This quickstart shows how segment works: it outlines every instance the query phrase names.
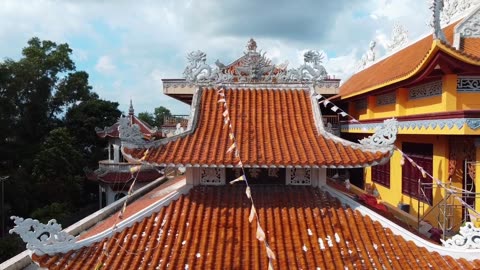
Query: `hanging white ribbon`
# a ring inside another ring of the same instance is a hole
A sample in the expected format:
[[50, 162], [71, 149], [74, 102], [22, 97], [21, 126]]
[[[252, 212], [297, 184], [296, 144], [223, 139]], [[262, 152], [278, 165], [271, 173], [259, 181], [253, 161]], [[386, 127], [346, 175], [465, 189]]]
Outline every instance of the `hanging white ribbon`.
[[348, 115], [346, 112], [342, 111], [341, 113], [340, 111], [340, 115], [343, 117], [344, 117]]
[[256, 238], [260, 241], [265, 241], [265, 233], [262, 228], [259, 222], [257, 220], [257, 227]]
[[228, 183], [233, 184], [237, 182], [244, 181], [245, 181], [245, 177], [246, 176], [242, 175], [233, 180]]
[[249, 218], [249, 219], [250, 224], [253, 220], [256, 214], [256, 211], [254, 205], [252, 204], [250, 213]]
[[234, 142], [228, 149], [226, 153], [230, 153], [231, 151], [235, 149], [236, 146]]
[[334, 113], [335, 112], [340, 108], [334, 105], [331, 109]]

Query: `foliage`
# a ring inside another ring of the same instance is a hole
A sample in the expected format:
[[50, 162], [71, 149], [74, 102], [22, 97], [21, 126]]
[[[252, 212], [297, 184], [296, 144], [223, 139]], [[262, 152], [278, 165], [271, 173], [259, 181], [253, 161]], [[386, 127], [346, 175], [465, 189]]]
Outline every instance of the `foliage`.
[[65, 118], [65, 124], [68, 129], [71, 130], [74, 138], [74, 144], [83, 155], [87, 162], [87, 166], [92, 167], [97, 165], [98, 160], [104, 156], [104, 149], [106, 145], [106, 140], [99, 139], [95, 132], [94, 133], [95, 128], [103, 128], [113, 125], [118, 119], [121, 113], [118, 109], [118, 103], [97, 99], [92, 99], [73, 105], [67, 112]]
[[5, 235], [5, 237], [4, 238], [0, 238], [0, 261], [2, 262], [16, 255], [24, 250], [26, 245], [20, 238], [13, 235]]
[[155, 124], [159, 127], [163, 125], [165, 116], [172, 116], [170, 110], [162, 106], [155, 108], [154, 112]]
[[142, 112], [138, 114], [138, 118], [144, 122], [150, 125], [151, 126], [156, 126], [155, 118], [154, 118], [153, 114], [152, 114], [148, 112]]
[[70, 210], [71, 207], [66, 203], [59, 203], [55, 202], [40, 208], [39, 208], [32, 212], [31, 216], [33, 217], [31, 218], [37, 219], [42, 223], [46, 224], [49, 220], [54, 219], [60, 224], [65, 224], [66, 219], [71, 215]]
[[[87, 192], [83, 167], [89, 164], [96, 164], [106, 142], [96, 138], [94, 127], [111, 126], [119, 117], [118, 103], [99, 99], [88, 82], [89, 77], [86, 72], [76, 70], [75, 64], [71, 58], [72, 51], [68, 44], [58, 44], [51, 41], [31, 38], [18, 60], [6, 59], [0, 62], [0, 137], [0, 176], [7, 175], [11, 177], [5, 182], [5, 218], [6, 231], [14, 224], [7, 218], [11, 215], [32, 216], [45, 220], [55, 217], [59, 220], [68, 220], [73, 223], [73, 218], [81, 218], [78, 214], [80, 208], [89, 203], [97, 204]], [[0, 260], [5, 260], [18, 248], [16, 239], [7, 243], [0, 238]], [[25, 247], [22, 242], [21, 248]]]

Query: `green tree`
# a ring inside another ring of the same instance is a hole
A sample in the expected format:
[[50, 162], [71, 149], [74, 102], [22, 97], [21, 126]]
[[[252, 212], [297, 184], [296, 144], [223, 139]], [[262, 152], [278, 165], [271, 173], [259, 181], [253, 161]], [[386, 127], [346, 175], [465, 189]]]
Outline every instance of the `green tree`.
[[22, 57], [17, 61], [10, 59], [0, 62], [0, 124], [6, 124], [0, 133], [0, 158], [0, 162], [11, 169], [16, 167], [19, 162], [34, 155], [45, 135], [52, 129], [62, 124], [59, 116], [70, 106], [75, 103], [97, 97], [91, 92], [91, 88], [88, 84], [88, 74], [82, 71], [76, 71], [74, 63], [70, 57], [72, 51], [67, 44], [57, 44], [51, 41], [42, 41], [37, 38], [33, 38], [28, 41], [27, 47], [22, 50]]
[[165, 108], [167, 107], [160, 106], [160, 107], [155, 108], [154, 113], [155, 125], [159, 127], [163, 125], [165, 116], [172, 116], [172, 115], [169, 109]]
[[[58, 216], [71, 222], [83, 217], [78, 213], [87, 214], [83, 206], [89, 196], [82, 194], [86, 186], [83, 167], [90, 162], [97, 163], [98, 159], [87, 150], [102, 148], [93, 128], [108, 126], [114, 123], [120, 114], [117, 103], [102, 100], [94, 93], [88, 81], [89, 77], [85, 71], [77, 71], [71, 56], [72, 51], [68, 44], [58, 44], [51, 41], [31, 38], [18, 60], [8, 59], [0, 60], [0, 176], [9, 175], [9, 180], [5, 182], [5, 216], [15, 215], [28, 216], [34, 215], [40, 218], [47, 218]], [[0, 240], [0, 261], [6, 260], [5, 241], [13, 242], [6, 238]], [[5, 223], [7, 228], [13, 225], [7, 217]]]
[[138, 114], [138, 118], [148, 124], [152, 126], [156, 126], [155, 118], [154, 117], [151, 113], [147, 112], [142, 112]]
[[78, 176], [83, 174], [83, 166], [84, 164], [81, 153], [74, 147], [74, 139], [65, 127], [55, 129], [50, 132], [41, 146], [40, 150], [35, 156], [33, 163], [33, 176], [36, 180], [34, 184], [39, 195], [40, 206], [52, 202], [66, 202], [79, 203], [81, 196], [81, 180]]
[[97, 99], [91, 99], [71, 106], [65, 116], [65, 125], [74, 139], [74, 143], [77, 150], [83, 154], [86, 164], [90, 167], [98, 166], [97, 165], [98, 160], [105, 157], [103, 149], [104, 149], [108, 140], [103, 140], [98, 137], [95, 132], [95, 128], [104, 128], [112, 125], [117, 121], [121, 114], [121, 113], [118, 109], [118, 103]]

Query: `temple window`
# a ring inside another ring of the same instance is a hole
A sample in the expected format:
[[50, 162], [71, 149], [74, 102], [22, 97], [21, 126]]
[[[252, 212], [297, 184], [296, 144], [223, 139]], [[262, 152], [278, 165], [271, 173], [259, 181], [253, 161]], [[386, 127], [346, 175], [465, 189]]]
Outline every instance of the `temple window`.
[[[424, 178], [420, 169], [409, 162], [407, 160], [402, 167], [402, 193], [427, 203], [432, 204], [432, 179], [429, 177]], [[402, 151], [421, 167], [432, 176], [433, 166], [433, 144], [409, 143], [402, 143]]]
[[388, 162], [382, 165], [373, 166], [371, 169], [372, 171], [372, 181], [376, 183], [380, 184], [388, 188], [390, 188], [390, 161], [388, 161]]

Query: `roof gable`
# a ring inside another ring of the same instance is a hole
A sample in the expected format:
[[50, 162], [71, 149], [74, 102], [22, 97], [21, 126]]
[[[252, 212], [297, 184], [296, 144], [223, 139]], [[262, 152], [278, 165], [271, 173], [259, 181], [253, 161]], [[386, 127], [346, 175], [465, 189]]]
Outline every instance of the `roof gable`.
[[[289, 166], [314, 167], [359, 167], [373, 165], [387, 160], [392, 152], [392, 146], [388, 145], [371, 148], [350, 142], [344, 140], [324, 131], [319, 109], [311, 89], [303, 88], [273, 88], [228, 88], [225, 92], [227, 107], [242, 163], [246, 166], [284, 167]], [[141, 158], [147, 162], [163, 166], [172, 164], [192, 166], [236, 166], [240, 160], [231, 152], [227, 151], [231, 145], [228, 128], [224, 128], [224, 105], [218, 102], [218, 96], [215, 88], [200, 89], [197, 94], [200, 100], [194, 111], [200, 112], [194, 121], [199, 122], [184, 134], [155, 142], [144, 146], [127, 144], [123, 149], [124, 156], [137, 160]]]

